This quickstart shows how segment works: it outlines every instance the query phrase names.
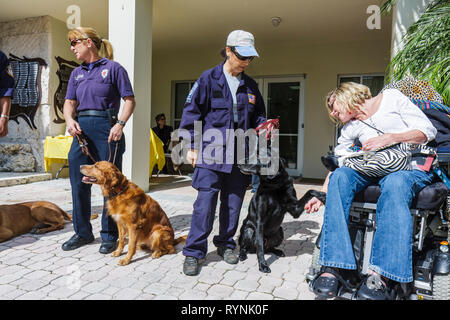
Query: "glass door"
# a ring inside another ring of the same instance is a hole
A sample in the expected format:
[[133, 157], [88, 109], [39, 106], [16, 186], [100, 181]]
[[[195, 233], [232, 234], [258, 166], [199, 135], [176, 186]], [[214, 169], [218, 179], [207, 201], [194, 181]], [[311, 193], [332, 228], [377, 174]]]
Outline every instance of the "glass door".
[[298, 77], [268, 78], [262, 79], [263, 88], [262, 93], [265, 101], [267, 117], [269, 119], [278, 118], [280, 122], [279, 139], [280, 155], [286, 162], [286, 168], [288, 173], [292, 176], [302, 176], [303, 155], [304, 133], [304, 100], [305, 80], [303, 76]]

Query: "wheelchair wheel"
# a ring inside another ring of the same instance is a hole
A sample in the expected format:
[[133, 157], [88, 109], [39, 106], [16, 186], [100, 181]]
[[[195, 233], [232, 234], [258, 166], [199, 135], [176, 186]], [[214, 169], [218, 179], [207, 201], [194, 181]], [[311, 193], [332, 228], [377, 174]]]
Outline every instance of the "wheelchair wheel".
[[435, 300], [450, 300], [450, 274], [444, 275], [440, 275], [436, 274], [433, 278], [433, 288], [432, 299]]

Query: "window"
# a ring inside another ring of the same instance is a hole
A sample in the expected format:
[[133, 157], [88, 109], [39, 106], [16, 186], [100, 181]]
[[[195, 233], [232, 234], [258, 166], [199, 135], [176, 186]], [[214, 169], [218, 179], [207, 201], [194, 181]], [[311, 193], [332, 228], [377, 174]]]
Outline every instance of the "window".
[[[373, 97], [379, 94], [384, 86], [384, 74], [359, 74], [361, 75], [355, 74], [357, 75], [338, 75], [338, 85], [345, 82], [354, 82], [366, 85], [370, 88], [371, 93]], [[340, 127], [336, 124], [335, 133], [335, 145], [337, 145], [337, 141], [340, 134]]]
[[372, 94], [372, 96], [376, 96], [382, 89], [384, 85], [384, 75], [382, 74], [371, 74], [367, 75], [339, 75], [338, 78], [338, 85], [345, 82], [354, 82], [358, 83], [363, 84], [369, 87]]
[[173, 116], [173, 125], [174, 129], [178, 129], [180, 124], [184, 106], [187, 97], [191, 89], [195, 82], [196, 81], [174, 81], [172, 88], [172, 94], [173, 100], [172, 98], [173, 110], [172, 114]]

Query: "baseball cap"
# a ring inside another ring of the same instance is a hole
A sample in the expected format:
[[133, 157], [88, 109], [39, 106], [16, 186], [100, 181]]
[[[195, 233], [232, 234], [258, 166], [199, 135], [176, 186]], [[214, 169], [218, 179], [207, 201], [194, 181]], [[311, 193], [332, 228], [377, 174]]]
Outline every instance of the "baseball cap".
[[254, 46], [254, 37], [251, 33], [241, 30], [234, 30], [229, 34], [227, 39], [226, 46], [233, 46], [240, 55], [245, 57], [254, 56], [259, 56]]

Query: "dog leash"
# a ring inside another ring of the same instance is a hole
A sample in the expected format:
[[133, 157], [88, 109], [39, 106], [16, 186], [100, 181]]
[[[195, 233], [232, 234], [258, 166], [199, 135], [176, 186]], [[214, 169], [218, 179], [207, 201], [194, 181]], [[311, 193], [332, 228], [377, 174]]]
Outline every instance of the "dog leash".
[[272, 130], [275, 129], [279, 128], [279, 119], [270, 119], [258, 126], [255, 130], [259, 136], [260, 132], [266, 130], [266, 139], [268, 140], [270, 139]]
[[89, 157], [94, 163], [96, 162], [95, 160], [89, 151], [88, 146], [88, 144], [86, 138], [81, 134], [75, 134], [75, 136], [77, 139], [82, 152], [84, 155]]
[[[87, 156], [95, 163], [97, 162], [94, 158], [89, 151], [87, 139], [85, 138], [83, 134], [76, 134], [75, 136], [77, 139], [83, 155]], [[115, 145], [115, 149], [112, 163], [115, 163], [115, 161], [117, 153], [118, 146], [118, 142], [116, 141]], [[111, 148], [109, 142], [108, 145], [109, 154], [108, 158], [108, 162], [110, 162], [112, 153], [111, 152]]]
[[[116, 141], [115, 144], [115, 148], [114, 155], [112, 163], [115, 164], [115, 162], [118, 146], [118, 141]], [[108, 145], [109, 153], [108, 162], [112, 162], [110, 161], [111, 155], [111, 148], [109, 142]]]

